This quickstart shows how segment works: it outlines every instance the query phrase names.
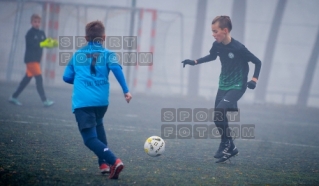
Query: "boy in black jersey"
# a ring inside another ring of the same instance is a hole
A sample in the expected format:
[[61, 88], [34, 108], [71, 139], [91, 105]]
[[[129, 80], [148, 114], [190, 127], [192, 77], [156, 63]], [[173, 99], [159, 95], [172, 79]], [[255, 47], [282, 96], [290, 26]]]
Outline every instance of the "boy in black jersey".
[[[219, 148], [215, 154], [214, 157], [218, 159], [216, 163], [224, 162], [231, 157], [238, 154], [238, 150], [234, 144], [233, 140], [227, 131], [228, 125], [226, 114], [227, 111], [237, 110], [237, 102], [245, 92], [247, 87], [251, 89], [255, 89], [261, 67], [261, 61], [254, 55], [242, 44], [230, 36], [230, 32], [232, 28], [232, 24], [229, 16], [217, 16], [212, 22], [212, 27], [213, 36], [216, 40], [210, 50], [210, 54], [197, 60], [189, 60], [189, 59], [182, 61], [184, 68], [186, 64], [191, 65], [196, 65], [214, 60], [219, 56], [221, 63], [221, 73], [219, 77], [219, 87], [215, 101], [215, 109], [222, 109], [224, 112], [224, 119], [218, 122], [217, 115], [214, 115], [215, 124], [221, 135], [221, 142]], [[249, 70], [248, 62], [251, 62], [255, 64], [254, 74], [251, 81], [247, 82], [247, 78]]]
[[26, 49], [25, 54], [24, 61], [26, 65], [26, 73], [19, 85], [17, 89], [12, 95], [9, 99], [9, 103], [10, 102], [16, 105], [23, 105], [17, 98], [29, 83], [33, 77], [35, 77], [36, 83], [36, 87], [39, 95], [45, 107], [48, 107], [54, 104], [54, 102], [46, 98], [45, 92], [43, 86], [42, 72], [41, 71], [40, 63], [42, 56], [43, 48], [52, 48], [57, 47], [57, 43], [52, 42], [48, 43], [48, 41], [52, 41], [52, 38], [47, 38], [43, 30], [40, 30], [41, 18], [38, 14], [33, 14], [31, 17], [31, 24], [32, 26], [27, 33], [25, 37], [26, 39]]

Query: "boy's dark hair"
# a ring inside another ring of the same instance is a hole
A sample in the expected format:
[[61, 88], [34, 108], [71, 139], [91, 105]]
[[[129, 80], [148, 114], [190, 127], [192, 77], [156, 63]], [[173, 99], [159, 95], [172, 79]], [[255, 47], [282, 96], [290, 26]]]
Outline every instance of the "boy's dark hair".
[[41, 17], [37, 14], [33, 14], [31, 17], [31, 22], [35, 19], [40, 19], [41, 21]]
[[87, 24], [85, 28], [85, 31], [88, 41], [102, 40], [102, 36], [105, 34], [105, 28], [102, 22], [97, 20], [98, 21], [94, 21]]
[[214, 18], [212, 22], [212, 24], [216, 24], [214, 23], [219, 22], [219, 27], [222, 29], [227, 28], [229, 31], [229, 33], [232, 29], [232, 25], [231, 20], [229, 16], [218, 16]]

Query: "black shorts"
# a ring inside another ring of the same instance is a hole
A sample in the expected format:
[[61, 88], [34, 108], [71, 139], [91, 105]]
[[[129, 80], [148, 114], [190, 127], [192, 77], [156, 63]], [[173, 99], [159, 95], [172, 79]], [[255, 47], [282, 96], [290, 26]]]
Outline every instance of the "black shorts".
[[78, 126], [79, 130], [81, 131], [84, 129], [89, 128], [96, 127], [99, 120], [103, 119], [104, 116], [107, 110], [108, 106], [101, 106], [97, 107], [88, 107], [78, 108], [74, 110], [74, 112]]
[[237, 103], [240, 98], [242, 97], [246, 90], [246, 87], [240, 90], [232, 89], [234, 90], [222, 90], [218, 89], [218, 90], [215, 101], [215, 108], [220, 108], [225, 109], [228, 111], [238, 111], [238, 107]]

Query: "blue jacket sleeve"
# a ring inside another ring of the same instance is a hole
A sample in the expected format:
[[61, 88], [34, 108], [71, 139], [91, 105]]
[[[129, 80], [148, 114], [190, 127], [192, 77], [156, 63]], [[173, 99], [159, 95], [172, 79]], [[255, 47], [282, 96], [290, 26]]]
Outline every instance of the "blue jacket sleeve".
[[75, 73], [73, 64], [72, 62], [72, 58], [67, 66], [66, 66], [63, 77], [63, 81], [70, 84], [73, 84], [74, 82]]
[[71, 84], [75, 83], [74, 82], [74, 78], [70, 78], [70, 77], [63, 76], [64, 83], [65, 82]]
[[129, 90], [126, 83], [124, 75], [122, 71], [122, 69], [120, 65], [116, 64], [113, 64], [109, 66], [110, 69], [113, 73], [117, 80], [121, 86], [124, 94], [129, 92]]

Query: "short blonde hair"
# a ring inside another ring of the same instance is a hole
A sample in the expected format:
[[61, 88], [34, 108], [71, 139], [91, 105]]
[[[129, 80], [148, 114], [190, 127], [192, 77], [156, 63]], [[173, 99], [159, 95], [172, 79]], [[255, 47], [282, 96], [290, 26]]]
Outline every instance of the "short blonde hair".
[[37, 14], [33, 14], [31, 17], [31, 22], [35, 19], [40, 19], [41, 21], [41, 17]]

